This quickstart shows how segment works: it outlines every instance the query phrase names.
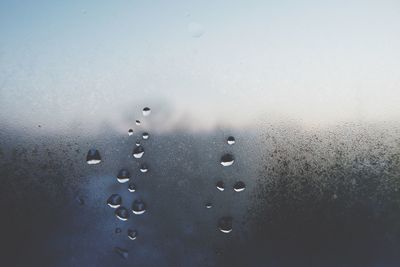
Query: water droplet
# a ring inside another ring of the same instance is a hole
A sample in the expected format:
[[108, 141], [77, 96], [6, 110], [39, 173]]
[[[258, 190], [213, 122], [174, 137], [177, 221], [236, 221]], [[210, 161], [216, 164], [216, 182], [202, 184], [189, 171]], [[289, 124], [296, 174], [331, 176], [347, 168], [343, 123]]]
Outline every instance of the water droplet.
[[118, 227], [115, 229], [115, 233], [118, 234], [122, 232], [121, 228]]
[[146, 206], [144, 202], [143, 201], [138, 199], [139, 200], [135, 200], [132, 205], [132, 212], [137, 215], [143, 214], [146, 210]]
[[209, 203], [209, 202], [205, 204], [205, 206], [207, 209], [211, 209], [212, 207], [212, 203]]
[[133, 129], [129, 129], [128, 131], [128, 135], [131, 136], [133, 135]]
[[235, 138], [233, 136], [229, 136], [227, 139], [227, 143], [230, 145], [234, 145], [235, 143]]
[[75, 198], [79, 205], [84, 205], [85, 203], [84, 199], [80, 196], [76, 196]]
[[224, 182], [222, 181], [218, 181], [216, 184], [217, 189], [220, 191], [224, 191]]
[[129, 254], [128, 255], [128, 251], [119, 247], [115, 247], [114, 249], [114, 253], [115, 252], [119, 255], [124, 259], [127, 259]]
[[140, 146], [136, 146], [133, 151], [133, 156], [138, 159], [139, 158], [141, 158], [142, 157], [144, 153], [144, 149], [143, 147], [139, 145]]
[[136, 239], [138, 234], [136, 230], [133, 230], [129, 229], [128, 232], [128, 237], [130, 240], [134, 240]]
[[128, 210], [124, 207], [120, 207], [116, 209], [115, 214], [117, 218], [123, 221], [124, 221], [128, 220], [129, 216], [129, 214]]
[[230, 166], [234, 163], [234, 159], [233, 155], [228, 153], [228, 154], [223, 155], [221, 158], [221, 165], [224, 166]]
[[143, 174], [144, 173], [148, 172], [148, 167], [146, 163], [142, 163], [140, 166], [140, 170]]
[[135, 146], [140, 146], [140, 140], [137, 140], [135, 144], [137, 145]]
[[128, 185], [128, 191], [131, 192], [135, 192], [136, 191], [136, 187], [135, 184], [131, 183]]
[[234, 187], [234, 191], [239, 192], [244, 191], [245, 189], [245, 183], [241, 181], [239, 181], [235, 183], [233, 189]]
[[87, 159], [86, 157], [87, 164], [93, 165], [95, 164], [99, 164], [101, 161], [101, 157], [99, 151], [96, 149], [90, 149], [87, 154]]
[[143, 116], [147, 116], [150, 115], [151, 111], [152, 110], [148, 107], [144, 107], [146, 108], [143, 108], [143, 112], [142, 110]]
[[188, 24], [188, 30], [190, 34], [193, 38], [197, 38], [201, 37], [204, 33], [205, 32], [204, 28], [201, 24], [193, 22]]
[[142, 134], [142, 138], [145, 140], [147, 140], [149, 137], [149, 133], [145, 132]]
[[130, 174], [128, 170], [124, 169], [121, 169], [118, 174], [117, 177], [117, 181], [120, 183], [124, 183], [128, 182], [130, 178]]
[[122, 200], [121, 196], [117, 194], [113, 194], [108, 198], [107, 203], [111, 208], [117, 208], [121, 206]]
[[339, 197], [335, 194], [333, 194], [332, 198], [335, 200]]
[[221, 232], [226, 233], [230, 233], [232, 230], [232, 217], [230, 217], [226, 216], [228, 217], [223, 217], [219, 219], [218, 224], [218, 228]]
[[140, 120], [136, 120], [136, 125], [140, 125], [141, 124]]

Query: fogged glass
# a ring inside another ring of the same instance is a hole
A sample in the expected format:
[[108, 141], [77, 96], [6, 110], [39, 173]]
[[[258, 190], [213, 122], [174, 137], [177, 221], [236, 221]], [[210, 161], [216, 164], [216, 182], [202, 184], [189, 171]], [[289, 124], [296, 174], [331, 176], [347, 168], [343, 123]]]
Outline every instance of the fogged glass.
[[400, 72], [399, 3], [392, 1], [334, 1], [329, 3], [314, 1], [241, 1], [20, 1], [2, 0], [0, 4], [0, 202], [3, 213], [0, 266], [337, 266], [400, 266], [400, 218], [400, 126]]

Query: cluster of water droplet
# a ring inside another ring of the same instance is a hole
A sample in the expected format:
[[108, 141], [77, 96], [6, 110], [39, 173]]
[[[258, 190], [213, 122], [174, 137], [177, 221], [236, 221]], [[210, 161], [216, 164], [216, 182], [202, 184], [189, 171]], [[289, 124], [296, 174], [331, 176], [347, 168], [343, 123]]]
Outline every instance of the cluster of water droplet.
[[[135, 215], [140, 215], [146, 212], [146, 205], [144, 201], [138, 198], [133, 201], [131, 206], [131, 212], [126, 207], [123, 206], [123, 201], [121, 195], [117, 194], [112, 194], [107, 200], [107, 205], [115, 210], [114, 213], [117, 218], [122, 221], [127, 221], [132, 213]], [[131, 176], [129, 170], [123, 168], [119, 170], [116, 177], [118, 182], [122, 184], [128, 183], [127, 190], [132, 193], [137, 191], [136, 185], [132, 182], [130, 182]], [[98, 164], [102, 161], [100, 153], [97, 149], [92, 148], [88, 151], [86, 160], [87, 164], [92, 165]], [[145, 151], [139, 140], [137, 140], [132, 153], [133, 158], [140, 159], [144, 156]], [[122, 257], [126, 259], [128, 256], [128, 251], [119, 247], [115, 247], [114, 251]], [[135, 240], [138, 235], [138, 231], [133, 229], [128, 229], [127, 236], [130, 240]], [[141, 163], [139, 169], [141, 173], [146, 173], [150, 170], [146, 163]], [[145, 107], [142, 111], [143, 116], [149, 116], [151, 112], [151, 108]], [[148, 132], [142, 132], [142, 140], [148, 140], [150, 136]], [[134, 130], [129, 128], [128, 133], [129, 137], [134, 134]], [[122, 232], [121, 228], [117, 227], [114, 232], [118, 234]], [[136, 126], [140, 126], [142, 121], [136, 120], [135, 122]]]
[[[229, 216], [224, 216], [219, 219], [218, 224], [218, 228], [221, 232], [226, 233], [230, 233], [232, 230], [232, 224], [233, 218]], [[220, 163], [223, 167], [228, 167], [233, 165], [235, 161], [235, 160], [234, 156], [230, 153], [226, 153], [221, 156]], [[237, 181], [233, 186], [233, 190], [236, 192], [241, 192], [245, 190], [245, 183], [241, 181]], [[225, 183], [221, 180], [220, 180], [216, 182], [216, 186], [217, 190], [221, 191], [221, 192], [225, 190]], [[237, 142], [233, 136], [229, 136], [226, 141], [229, 146], [233, 145]], [[208, 209], [212, 208], [212, 204], [208, 202], [205, 206]]]
[[[146, 211], [146, 205], [144, 201], [138, 198], [132, 202], [130, 211], [123, 204], [122, 197], [118, 194], [112, 194], [107, 200], [107, 205], [115, 210], [114, 212], [116, 217], [121, 221], [125, 221], [129, 220], [131, 214], [138, 215], [144, 214]], [[137, 191], [136, 185], [131, 180], [131, 175], [129, 170], [123, 168], [118, 171], [117, 176], [117, 181], [122, 184], [128, 183], [127, 190], [132, 193]], [[223, 216], [218, 221], [217, 228], [223, 233], [228, 233], [232, 232], [233, 226], [233, 218], [230, 216]], [[90, 149], [87, 155], [87, 163], [92, 165], [101, 163], [101, 157], [99, 151], [96, 149]], [[137, 139], [134, 146], [132, 154], [134, 159], [141, 159], [146, 152], [139, 139]], [[231, 167], [235, 162], [235, 158], [233, 154], [229, 153], [224, 153], [220, 159], [220, 164], [224, 167]], [[238, 181], [232, 185], [235, 192], [240, 192], [244, 191], [246, 187], [244, 181]], [[122, 257], [127, 259], [129, 251], [115, 246], [114, 251]], [[128, 229], [127, 236], [130, 240], [135, 240], [138, 236], [138, 231], [133, 229]], [[146, 163], [142, 162], [139, 166], [140, 173], [146, 173], [150, 170]], [[225, 182], [221, 180], [216, 183], [216, 188], [221, 192], [225, 190]], [[237, 142], [233, 136], [229, 136], [226, 140], [226, 143], [230, 146], [234, 145]], [[142, 111], [143, 116], [148, 116], [151, 112], [151, 108], [145, 107]], [[148, 132], [143, 132], [141, 136], [143, 140], [147, 140], [151, 137]], [[207, 202], [204, 206], [208, 209], [212, 208], [212, 202]], [[128, 133], [129, 137], [134, 135], [134, 130], [129, 128]], [[123, 231], [119, 227], [115, 229], [115, 233], [120, 233]], [[136, 126], [140, 126], [142, 121], [136, 120]]]

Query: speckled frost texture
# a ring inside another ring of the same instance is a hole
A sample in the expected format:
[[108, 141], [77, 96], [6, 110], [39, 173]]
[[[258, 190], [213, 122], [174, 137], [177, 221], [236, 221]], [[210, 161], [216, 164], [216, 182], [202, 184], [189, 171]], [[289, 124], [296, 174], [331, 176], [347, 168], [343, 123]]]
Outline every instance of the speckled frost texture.
[[[400, 127], [395, 124], [350, 124], [321, 128], [313, 128], [291, 124], [268, 123], [257, 129], [223, 129], [200, 134], [182, 131], [162, 134], [154, 133], [146, 145], [146, 153], [141, 160], [151, 164], [151, 172], [140, 173], [140, 162], [132, 157], [132, 149], [135, 145], [129, 136], [110, 131], [106, 134], [91, 136], [27, 134], [14, 130], [0, 132], [1, 208], [6, 215], [0, 226], [8, 230], [2, 239], [6, 261], [23, 265], [28, 263], [55, 266], [85, 265], [110, 266], [117, 264], [136, 264], [140, 266], [188, 266], [300, 266], [356, 266], [396, 266], [400, 261], [398, 252], [400, 248]], [[118, 220], [106, 201], [113, 194], [121, 194], [123, 204], [130, 210], [133, 199], [140, 198], [146, 202], [146, 212], [125, 222]], [[123, 166], [129, 166], [136, 188], [134, 193], [128, 191], [128, 184], [119, 184], [114, 177]], [[86, 164], [86, 153], [94, 145], [102, 154], [102, 163], [95, 166]], [[232, 217], [232, 232], [222, 234], [218, 229], [219, 218]], [[235, 164], [227, 168], [220, 165], [220, 158], [227, 152], [235, 156]], [[140, 230], [140, 236], [133, 242], [127, 237], [127, 229]], [[244, 181], [247, 190], [237, 193], [232, 189], [236, 181]], [[234, 135], [237, 142], [233, 147], [226, 143], [226, 132]], [[121, 257], [113, 250], [116, 246], [129, 252], [129, 257]], [[219, 180], [224, 181], [225, 189], [222, 193], [214, 187]], [[212, 210], [204, 207], [206, 202], [212, 202]], [[122, 233], [115, 233], [118, 227]]]

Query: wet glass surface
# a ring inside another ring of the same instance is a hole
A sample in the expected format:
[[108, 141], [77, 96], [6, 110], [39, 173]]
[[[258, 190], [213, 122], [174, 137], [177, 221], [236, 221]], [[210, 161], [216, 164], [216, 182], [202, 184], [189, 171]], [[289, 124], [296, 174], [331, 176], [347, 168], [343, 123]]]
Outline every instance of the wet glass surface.
[[196, 2], [146, 1], [80, 2], [57, 3], [50, 1], [24, 2], [0, 1], [0, 161], [2, 228], [0, 266], [352, 266], [399, 266], [400, 231], [400, 72], [399, 4], [392, 1], [329, 3], [284, 1], [280, 3], [264, 1], [204, 1]]

